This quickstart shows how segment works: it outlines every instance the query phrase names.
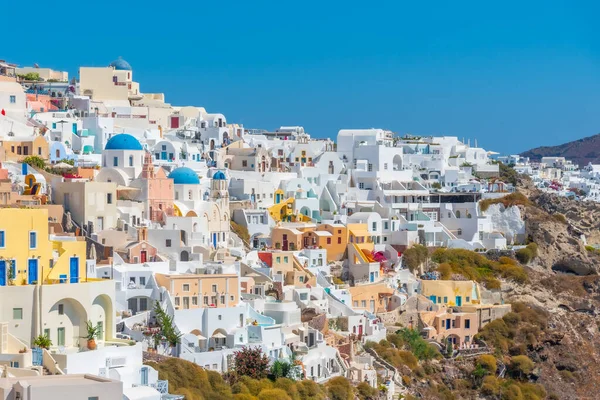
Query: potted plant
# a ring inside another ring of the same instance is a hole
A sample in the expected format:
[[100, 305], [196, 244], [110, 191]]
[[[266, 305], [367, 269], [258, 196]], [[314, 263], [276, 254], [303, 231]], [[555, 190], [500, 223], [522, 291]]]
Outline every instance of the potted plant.
[[90, 350], [94, 350], [98, 347], [97, 346], [95, 339], [100, 336], [100, 326], [98, 325], [93, 325], [91, 321], [87, 321], [86, 324], [87, 334], [85, 337], [87, 340], [87, 348]]
[[52, 342], [51, 340], [48, 336], [44, 335], [38, 335], [34, 340], [33, 345], [39, 348], [45, 349], [47, 350], [52, 346]]

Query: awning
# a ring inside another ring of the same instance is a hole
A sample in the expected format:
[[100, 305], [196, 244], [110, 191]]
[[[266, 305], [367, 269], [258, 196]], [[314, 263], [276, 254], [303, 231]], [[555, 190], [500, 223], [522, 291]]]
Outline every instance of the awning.
[[226, 336], [219, 332], [215, 334], [211, 337], [213, 338], [224, 339], [226, 339]]

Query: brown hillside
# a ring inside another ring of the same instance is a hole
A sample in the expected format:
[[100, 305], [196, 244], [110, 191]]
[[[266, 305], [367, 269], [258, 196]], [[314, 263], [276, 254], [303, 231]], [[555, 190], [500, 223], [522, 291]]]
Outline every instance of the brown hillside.
[[589, 162], [596, 163], [600, 163], [600, 134], [573, 141], [556, 146], [544, 146], [532, 149], [521, 153], [522, 156], [528, 157], [534, 161], [538, 161], [543, 157], [564, 157], [572, 161], [582, 167], [588, 164]]

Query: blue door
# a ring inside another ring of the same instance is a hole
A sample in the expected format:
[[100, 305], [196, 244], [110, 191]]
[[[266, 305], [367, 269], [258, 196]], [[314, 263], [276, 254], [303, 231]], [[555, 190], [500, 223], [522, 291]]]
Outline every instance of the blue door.
[[435, 304], [436, 304], [436, 299], [437, 299], [435, 295], [431, 295], [430, 298], [431, 301]]
[[167, 158], [167, 152], [161, 152], [161, 160], [166, 160]]
[[43, 363], [43, 349], [41, 348], [33, 348], [32, 351], [32, 364], [35, 366], [41, 366]]
[[28, 284], [31, 284], [38, 281], [38, 260], [36, 259], [29, 259], [28, 262]]
[[374, 272], [370, 272], [370, 282], [374, 282], [375, 278], [374, 280]]
[[217, 246], [217, 234], [215, 233], [213, 233], [213, 245], [215, 249]]
[[146, 386], [148, 385], [148, 368], [146, 367], [142, 367], [141, 370], [141, 385]]
[[71, 257], [70, 260], [70, 283], [78, 283], [79, 281], [79, 258], [77, 257]]
[[446, 328], [447, 330], [450, 329], [450, 324], [451, 326], [450, 321], [451, 321], [450, 319], [446, 319]]
[[462, 304], [462, 296], [456, 296], [456, 306], [461, 306]]
[[279, 204], [281, 200], [281, 196], [280, 193], [277, 193], [276, 195], [276, 199], [275, 203], [278, 204]]
[[6, 261], [2, 260], [1, 262], [0, 260], [0, 286], [5, 286], [6, 284], [7, 272], [6, 265]]

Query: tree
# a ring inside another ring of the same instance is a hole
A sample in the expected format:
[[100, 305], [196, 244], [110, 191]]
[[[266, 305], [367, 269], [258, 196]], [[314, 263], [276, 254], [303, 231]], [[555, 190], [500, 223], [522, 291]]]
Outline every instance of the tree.
[[371, 386], [366, 382], [362, 382], [357, 385], [358, 397], [362, 400], [374, 400], [378, 398], [379, 391]]
[[524, 355], [512, 356], [509, 368], [512, 375], [521, 379], [525, 376], [529, 375], [533, 371], [534, 367], [534, 362], [528, 357]]
[[45, 167], [45, 163], [44, 159], [38, 156], [32, 155], [34, 156], [29, 156], [24, 158], [23, 161], [24, 163], [39, 169], [44, 169]]
[[155, 343], [162, 339], [166, 340], [170, 347], [174, 347], [178, 345], [181, 341], [182, 334], [178, 332], [176, 328], [172, 317], [165, 312], [158, 301], [155, 302], [154, 312], [158, 323], [161, 329], [155, 336]]
[[29, 81], [41, 81], [39, 73], [33, 72], [29, 72], [31, 73], [23, 74], [19, 74], [18, 77], [24, 80]]
[[427, 261], [429, 254], [427, 247], [417, 244], [411, 247], [404, 252], [402, 258], [403, 258], [403, 262], [409, 269], [412, 272], [416, 271], [423, 263]]
[[487, 373], [488, 374], [495, 374], [497, 369], [497, 362], [494, 356], [487, 354], [486, 355], [482, 355], [478, 358], [477, 363], [477, 365], [482, 367]]
[[346, 378], [342, 377], [334, 377], [326, 383], [327, 392], [331, 400], [354, 400], [354, 391], [352, 386]]
[[258, 396], [258, 400], [291, 400], [291, 398], [284, 390], [280, 389], [265, 389], [260, 392]]
[[252, 348], [244, 346], [241, 350], [234, 352], [234, 371], [237, 376], [246, 376], [255, 379], [259, 379], [266, 378], [269, 371], [269, 360], [260, 347]]

